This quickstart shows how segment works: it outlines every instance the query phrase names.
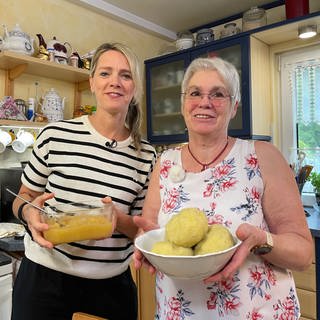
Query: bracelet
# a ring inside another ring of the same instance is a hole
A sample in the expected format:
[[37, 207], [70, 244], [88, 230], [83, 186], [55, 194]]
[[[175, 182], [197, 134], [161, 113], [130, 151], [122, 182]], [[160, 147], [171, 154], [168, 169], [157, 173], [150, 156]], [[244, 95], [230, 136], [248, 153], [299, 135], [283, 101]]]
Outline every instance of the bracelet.
[[23, 203], [19, 206], [17, 216], [18, 214], [18, 219], [25, 225], [27, 225], [27, 221], [25, 220], [23, 216], [22, 211], [25, 205], [29, 204], [25, 202], [26, 203]]

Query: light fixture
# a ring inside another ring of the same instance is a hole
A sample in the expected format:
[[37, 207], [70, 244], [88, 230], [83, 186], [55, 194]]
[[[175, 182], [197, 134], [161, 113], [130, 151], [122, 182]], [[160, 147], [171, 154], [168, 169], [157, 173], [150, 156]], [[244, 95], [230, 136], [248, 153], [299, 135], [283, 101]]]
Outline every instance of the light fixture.
[[298, 28], [298, 32], [299, 38], [304, 39], [312, 37], [316, 35], [317, 33], [317, 25], [310, 25], [306, 26], [302, 26]]

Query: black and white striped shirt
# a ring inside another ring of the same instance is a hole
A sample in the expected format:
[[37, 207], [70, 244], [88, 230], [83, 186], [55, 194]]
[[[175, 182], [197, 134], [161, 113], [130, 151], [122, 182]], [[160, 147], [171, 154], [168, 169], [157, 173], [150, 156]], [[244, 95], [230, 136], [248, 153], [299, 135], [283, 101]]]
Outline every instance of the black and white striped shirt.
[[[140, 214], [148, 185], [149, 179], [156, 157], [154, 149], [148, 142], [143, 140], [140, 154], [136, 151], [131, 137], [123, 141], [118, 141], [116, 147], [110, 147], [111, 141], [97, 132], [90, 123], [86, 115], [72, 120], [62, 121], [47, 125], [41, 132], [34, 146], [30, 161], [26, 167], [22, 176], [22, 183], [32, 190], [40, 192], [53, 192], [56, 196], [49, 203], [53, 200], [63, 203], [96, 200], [110, 195], [115, 205], [124, 212], [133, 215]], [[133, 242], [124, 235], [116, 232], [110, 238], [97, 241], [84, 241], [59, 245], [51, 250], [42, 248], [26, 234], [25, 241], [25, 254], [30, 260], [55, 270], [81, 277], [97, 279], [115, 276], [127, 269], [133, 250]]]

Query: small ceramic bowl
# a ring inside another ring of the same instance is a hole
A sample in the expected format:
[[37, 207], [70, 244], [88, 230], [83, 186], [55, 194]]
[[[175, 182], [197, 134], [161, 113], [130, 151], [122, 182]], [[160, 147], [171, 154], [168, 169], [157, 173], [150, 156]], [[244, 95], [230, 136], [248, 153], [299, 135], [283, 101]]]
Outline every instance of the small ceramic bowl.
[[176, 40], [175, 44], [177, 49], [178, 50], [182, 50], [187, 49], [193, 47], [194, 41], [193, 39], [186, 38], [183, 38]]

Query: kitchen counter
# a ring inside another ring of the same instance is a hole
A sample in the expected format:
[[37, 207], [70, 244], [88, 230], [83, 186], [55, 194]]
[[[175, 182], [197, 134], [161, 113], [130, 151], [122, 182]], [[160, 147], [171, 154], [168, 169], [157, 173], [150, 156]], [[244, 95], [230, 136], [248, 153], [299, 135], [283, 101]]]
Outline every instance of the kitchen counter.
[[313, 207], [305, 207], [305, 211], [310, 214], [307, 217], [307, 222], [310, 230], [312, 234], [315, 238], [320, 238], [320, 212], [315, 210]]
[[312, 207], [305, 207], [305, 211], [309, 214], [307, 217], [307, 222], [310, 230], [314, 238], [315, 244], [315, 257], [316, 285], [316, 314], [317, 312], [316, 318], [319, 319], [320, 311], [320, 275], [319, 277], [320, 271], [320, 212]]

